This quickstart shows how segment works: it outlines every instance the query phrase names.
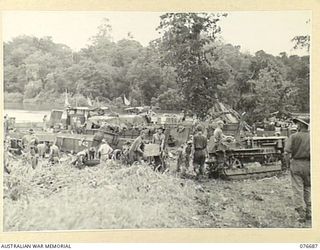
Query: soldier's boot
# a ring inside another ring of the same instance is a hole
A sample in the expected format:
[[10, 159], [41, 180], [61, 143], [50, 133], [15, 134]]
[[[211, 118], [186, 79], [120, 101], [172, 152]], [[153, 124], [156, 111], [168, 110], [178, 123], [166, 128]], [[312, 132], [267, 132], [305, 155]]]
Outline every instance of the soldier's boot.
[[201, 165], [198, 165], [196, 175], [196, 180], [200, 181], [203, 177], [203, 170]]
[[309, 205], [307, 205], [306, 210], [306, 220], [311, 220], [312, 218], [311, 204]]
[[203, 177], [204, 177], [205, 171], [205, 166], [204, 165], [200, 165], [199, 170], [200, 175]]
[[298, 216], [298, 220], [301, 224], [302, 223], [306, 221], [306, 210], [302, 207], [297, 207], [299, 208], [295, 208], [296, 213], [297, 212]]

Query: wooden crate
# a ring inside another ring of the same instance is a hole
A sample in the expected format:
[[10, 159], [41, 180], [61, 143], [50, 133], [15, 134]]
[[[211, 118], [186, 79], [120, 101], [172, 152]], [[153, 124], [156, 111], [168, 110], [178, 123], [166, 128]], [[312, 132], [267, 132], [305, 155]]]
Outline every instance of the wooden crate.
[[160, 155], [160, 148], [158, 144], [145, 144], [144, 149], [144, 156], [147, 157], [156, 156]]

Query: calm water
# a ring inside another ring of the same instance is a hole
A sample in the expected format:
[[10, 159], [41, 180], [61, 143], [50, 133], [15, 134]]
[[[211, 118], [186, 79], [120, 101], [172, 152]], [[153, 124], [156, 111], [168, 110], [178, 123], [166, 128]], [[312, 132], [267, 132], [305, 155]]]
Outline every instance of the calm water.
[[40, 111], [46, 111], [54, 109], [63, 109], [63, 106], [55, 104], [44, 104], [38, 105], [40, 104], [24, 103], [15, 103], [5, 102], [4, 104], [4, 108], [7, 109], [25, 110]]
[[4, 109], [4, 114], [8, 114], [10, 118], [11, 117], [15, 117], [16, 118], [16, 122], [42, 122], [43, 116], [47, 114], [48, 120], [50, 117], [51, 110], [45, 111], [37, 111], [31, 110], [13, 109]]
[[57, 108], [52, 106], [46, 105], [27, 104], [17, 103], [4, 103], [4, 116], [6, 113], [10, 117], [14, 117], [16, 118], [16, 122], [42, 122], [44, 115], [47, 115], [48, 119], [50, 118], [50, 114], [52, 109]]

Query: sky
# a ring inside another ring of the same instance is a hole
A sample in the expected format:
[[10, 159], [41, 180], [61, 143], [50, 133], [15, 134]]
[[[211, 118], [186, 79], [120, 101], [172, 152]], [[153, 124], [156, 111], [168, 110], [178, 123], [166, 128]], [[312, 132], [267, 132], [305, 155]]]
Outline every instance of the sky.
[[[114, 42], [127, 37], [129, 32], [132, 34], [134, 39], [140, 42], [143, 46], [147, 46], [150, 41], [159, 37], [159, 33], [155, 30], [160, 21], [161, 12], [90, 12], [50, 11], [48, 12], [18, 11], [3, 12], [3, 40], [8, 41], [19, 35], [30, 35], [38, 37], [51, 36], [54, 42], [66, 44], [71, 48], [76, 51], [87, 46], [90, 42], [89, 38], [93, 36], [97, 33], [97, 28], [105, 17], [109, 19], [112, 27], [112, 34]], [[221, 39], [226, 43], [230, 43], [234, 45], [240, 45], [242, 52], [247, 52], [253, 54], [257, 51], [262, 50], [273, 55], [277, 55], [281, 52], [285, 52], [289, 55], [295, 54], [300, 55], [306, 55], [305, 51], [293, 50], [293, 44], [290, 40], [297, 35], [305, 35], [311, 33], [311, 22], [307, 22], [311, 17], [311, 11], [280, 11], [276, 12], [262, 11], [256, 11], [254, 12], [227, 12], [228, 16], [220, 21], [221, 31]]]

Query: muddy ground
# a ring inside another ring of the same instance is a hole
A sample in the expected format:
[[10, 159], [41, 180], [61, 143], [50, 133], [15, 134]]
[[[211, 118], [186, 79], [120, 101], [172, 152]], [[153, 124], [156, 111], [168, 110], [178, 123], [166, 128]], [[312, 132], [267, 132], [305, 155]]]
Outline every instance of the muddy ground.
[[293, 203], [291, 186], [289, 173], [288, 172], [275, 176], [266, 178], [241, 180], [235, 181], [213, 180], [207, 180], [199, 184], [202, 188], [205, 195], [199, 202], [201, 206], [199, 210], [199, 215], [196, 219], [203, 220], [203, 226], [215, 228], [225, 227], [244, 228], [286, 228], [307, 227], [311, 227], [311, 222], [301, 223], [297, 222], [297, 218], [294, 210]]

